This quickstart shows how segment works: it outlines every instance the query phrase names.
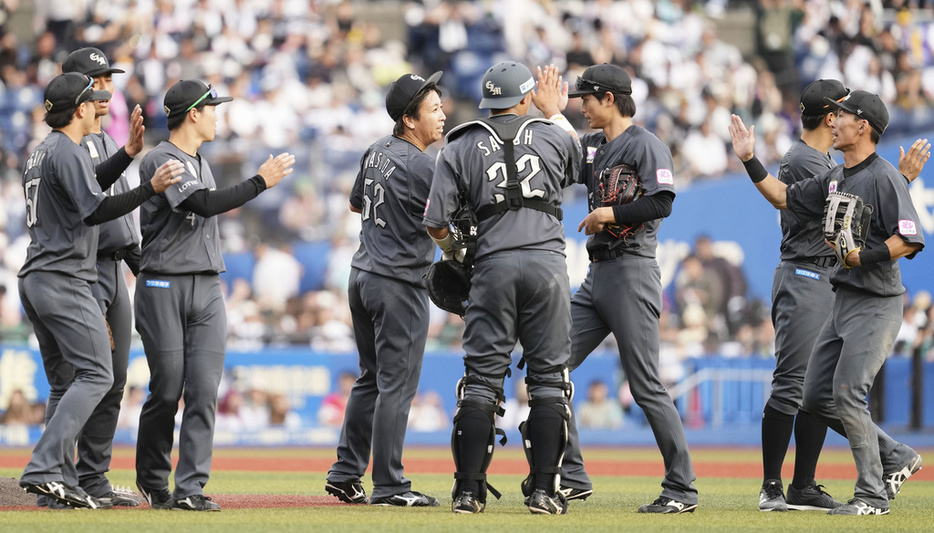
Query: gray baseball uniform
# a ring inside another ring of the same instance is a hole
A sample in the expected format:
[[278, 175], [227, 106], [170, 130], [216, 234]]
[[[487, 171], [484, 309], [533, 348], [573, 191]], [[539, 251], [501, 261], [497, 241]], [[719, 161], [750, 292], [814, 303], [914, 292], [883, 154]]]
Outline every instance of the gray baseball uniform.
[[428, 297], [421, 278], [434, 257], [435, 245], [424, 230], [422, 215], [434, 172], [434, 159], [409, 142], [395, 136], [386, 136], [372, 145], [363, 156], [350, 198], [350, 205], [360, 210], [362, 218], [361, 244], [351, 263], [349, 298], [361, 374], [354, 384], [348, 400], [335, 463], [331, 466], [327, 477], [329, 482], [344, 482], [360, 479], [366, 472], [371, 451], [373, 455], [373, 499], [410, 492], [412, 483], [404, 477], [402, 455], [410, 406], [417, 391], [429, 323]]
[[[621, 364], [636, 402], [643, 410], [655, 436], [664, 461], [665, 471], [661, 495], [689, 505], [697, 505], [697, 491], [693, 484], [695, 477], [680, 416], [658, 375], [659, 342], [658, 321], [662, 307], [660, 271], [655, 256], [660, 219], [652, 219], [627, 239], [616, 238], [605, 230], [591, 236], [586, 246], [592, 262], [586, 278], [571, 300], [572, 327], [571, 331], [572, 353], [568, 366], [573, 371], [611, 332], [617, 340]], [[635, 124], [613, 140], [607, 143], [603, 131], [586, 135], [580, 139], [586, 153], [578, 181], [587, 186], [591, 211], [598, 206], [601, 175], [616, 165], [628, 164], [640, 177], [645, 197], [663, 193], [674, 195], [673, 164], [669, 149], [651, 133]], [[591, 489], [592, 484], [584, 468], [576, 426], [572, 417], [567, 451], [562, 472], [563, 484], [570, 488]]]
[[95, 263], [99, 229], [85, 224], [85, 219], [97, 209], [104, 197], [96, 181], [89, 154], [60, 131], [52, 131], [26, 161], [23, 183], [27, 207], [26, 224], [31, 239], [26, 260], [19, 273], [19, 287], [24, 309], [34, 328], [51, 388], [60, 394], [20, 481], [33, 484], [63, 480], [75, 486], [73, 465], [66, 465], [66, 450], [73, 447], [79, 433], [100, 401], [113, 384], [112, 361], [106, 324], [91, 290], [91, 284], [98, 279]]
[[[866, 399], [876, 375], [890, 352], [901, 323], [903, 287], [897, 260], [887, 260], [866, 267], [848, 268], [838, 265], [830, 276], [836, 295], [831, 316], [824, 324], [815, 344], [805, 376], [803, 407], [832, 427], [842, 425], [850, 442], [858, 473], [854, 495], [877, 508], [888, 508], [888, 501], [882, 479], [885, 464], [902, 464], [915, 454], [911, 449], [894, 441], [872, 422]], [[801, 218], [821, 218], [827, 194], [835, 190], [857, 195], [874, 208], [866, 248], [870, 250], [885, 246], [884, 242], [895, 233], [909, 243], [925, 244], [918, 216], [911, 201], [906, 180], [892, 165], [874, 153], [861, 163], [847, 170], [840, 165], [818, 177], [789, 186], [787, 190], [787, 203], [790, 210]]]
[[[527, 381], [532, 408], [527, 424], [553, 428], [551, 435], [565, 432], [562, 419], [547, 419], [552, 408], [565, 412], [566, 363], [570, 354], [569, 327], [570, 323], [569, 286], [565, 256], [564, 226], [557, 217], [525, 206], [480, 220], [464, 340], [466, 374], [459, 410], [491, 408], [503, 397], [503, 382], [511, 363], [510, 354], [519, 342], [528, 366]], [[426, 227], [446, 228], [459, 207], [459, 191], [475, 210], [505, 201], [507, 176], [502, 143], [483, 127], [472, 127], [447, 144], [439, 156], [424, 218]], [[557, 207], [563, 199], [563, 188], [573, 183], [580, 164], [580, 148], [576, 140], [552, 123], [529, 122], [515, 135], [514, 158], [523, 199], [537, 199]], [[485, 472], [484, 457], [492, 452], [483, 438], [467, 434], [492, 427], [492, 410], [471, 421], [456, 422], [452, 444], [459, 472], [454, 479], [478, 480], [475, 474]], [[555, 465], [552, 458], [539, 456], [529, 461], [534, 475], [538, 466]], [[524, 120], [513, 115], [496, 115], [491, 121]], [[531, 428], [531, 442], [537, 442], [536, 430]], [[475, 477], [458, 478], [461, 473]], [[535, 483], [542, 486], [543, 477]]]
[[179, 182], [145, 202], [140, 209], [142, 240], [141, 272], [136, 289], [136, 327], [141, 336], [151, 373], [150, 393], [141, 411], [136, 462], [138, 485], [157, 490], [168, 488], [175, 417], [182, 394], [185, 402], [179, 441], [179, 460], [175, 475], [174, 498], [180, 499], [203, 494], [203, 487], [208, 481], [212, 454], [216, 399], [224, 365], [227, 328], [225, 308], [218, 273], [225, 271], [216, 217], [202, 217], [179, 206], [197, 190], [215, 188], [215, 181], [209, 165], [200, 155], [191, 156], [165, 140], [146, 155], [140, 163], [140, 182], [149, 181], [159, 166], [173, 158], [183, 162], [186, 169]]

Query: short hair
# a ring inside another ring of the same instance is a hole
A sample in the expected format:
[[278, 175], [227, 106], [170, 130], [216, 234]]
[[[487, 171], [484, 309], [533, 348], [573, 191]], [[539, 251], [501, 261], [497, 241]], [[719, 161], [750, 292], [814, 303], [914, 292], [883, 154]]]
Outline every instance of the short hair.
[[65, 109], [46, 113], [44, 120], [49, 127], [53, 129], [60, 129], [69, 125], [72, 121], [77, 110], [77, 106], [69, 109]]
[[[631, 95], [614, 92], [615, 102], [617, 108], [621, 115], [625, 117], [634, 117], [636, 112], [636, 105], [634, 100]], [[606, 92], [594, 93], [594, 97], [599, 101], [602, 101], [605, 96]]]
[[440, 99], [443, 94], [439, 86], [434, 83], [429, 83], [418, 92], [408, 103], [403, 113], [395, 123], [392, 134], [397, 137], [403, 135], [405, 131], [404, 116], [410, 116], [418, 120], [420, 117], [420, 106], [429, 93], [433, 92], [437, 93]]
[[202, 103], [190, 109], [189, 109], [183, 113], [179, 113], [174, 116], [168, 117], [167, 122], [167, 127], [170, 132], [175, 130], [179, 128], [184, 122], [190, 110], [194, 109], [201, 112], [206, 105], [206, 103]]
[[801, 115], [801, 121], [803, 129], [808, 131], [812, 131], [817, 129], [823, 121], [827, 114], [831, 114], [829, 113], [818, 115]]

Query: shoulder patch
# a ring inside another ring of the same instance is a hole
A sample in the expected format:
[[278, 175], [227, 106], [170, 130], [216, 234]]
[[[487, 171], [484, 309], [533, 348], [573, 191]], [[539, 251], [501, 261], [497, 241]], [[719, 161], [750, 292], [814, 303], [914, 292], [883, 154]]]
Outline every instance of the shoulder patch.
[[671, 170], [662, 168], [663, 169], [657, 169], [656, 174], [656, 178], [659, 184], [673, 185], [673, 175]]
[[904, 219], [899, 221], [898, 226], [898, 230], [901, 235], [906, 236], [913, 236], [917, 235], [917, 226], [913, 220]]
[[828, 192], [829, 193], [831, 193], [837, 191], [837, 187], [838, 183], [837, 180], [834, 180], [829, 183]]
[[586, 161], [587, 164], [592, 164], [594, 160], [595, 154], [597, 150], [597, 147], [593, 146], [588, 146], [587, 148]]
[[86, 143], [90, 156], [92, 159], [96, 159], [100, 157], [99, 153], [93, 141], [88, 140]]
[[194, 167], [193, 163], [189, 160], [187, 162], [186, 160], [186, 165], [187, 169], [191, 175], [200, 180], [200, 179]]

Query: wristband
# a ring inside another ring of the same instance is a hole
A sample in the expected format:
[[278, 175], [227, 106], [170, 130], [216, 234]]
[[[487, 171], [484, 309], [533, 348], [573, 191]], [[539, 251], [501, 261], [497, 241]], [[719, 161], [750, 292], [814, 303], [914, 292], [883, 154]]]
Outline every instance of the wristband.
[[890, 252], [887, 246], [882, 246], [878, 248], [862, 250], [858, 252], [861, 265], [865, 267], [882, 261], [886, 261], [891, 259]]
[[453, 246], [454, 238], [452, 233], [448, 232], [447, 236], [442, 239], [438, 239], [433, 236], [429, 234], [431, 238], [438, 246], [442, 252], [447, 253], [451, 253]]
[[753, 183], [758, 183], [764, 180], [769, 174], [768, 172], [754, 154], [753, 157], [747, 161], [744, 161], [743, 164], [747, 172]]
[[569, 122], [563, 114], [557, 113], [548, 119], [569, 133], [576, 134], [576, 132], [574, 128]]

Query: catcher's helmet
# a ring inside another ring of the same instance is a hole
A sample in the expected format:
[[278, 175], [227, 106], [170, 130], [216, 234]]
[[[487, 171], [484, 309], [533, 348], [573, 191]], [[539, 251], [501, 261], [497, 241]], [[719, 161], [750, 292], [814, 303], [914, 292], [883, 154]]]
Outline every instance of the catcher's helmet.
[[483, 97], [479, 105], [479, 109], [507, 109], [519, 103], [525, 95], [535, 87], [535, 81], [529, 69], [523, 64], [513, 61], [499, 63], [491, 67], [482, 78], [482, 93]]

